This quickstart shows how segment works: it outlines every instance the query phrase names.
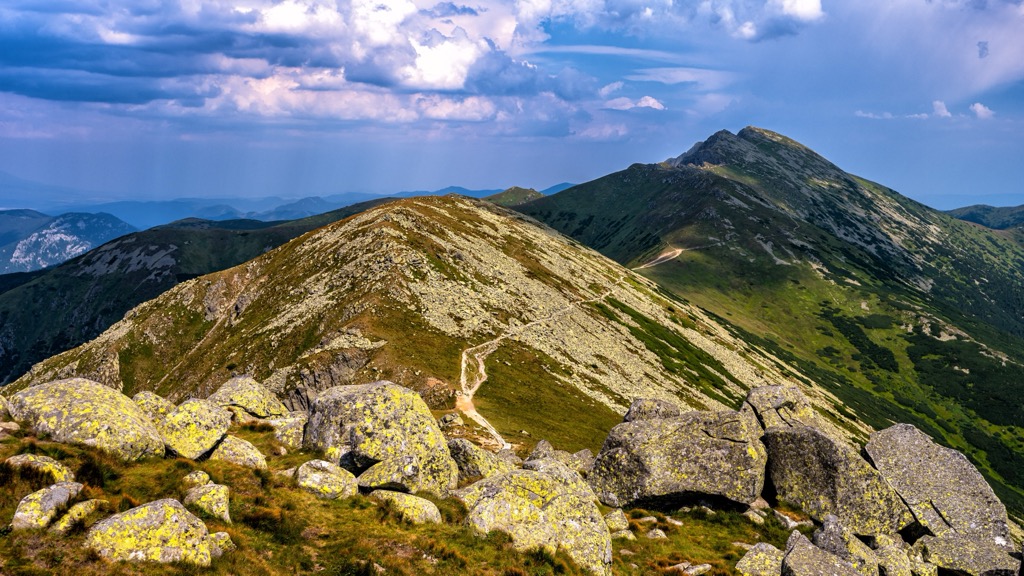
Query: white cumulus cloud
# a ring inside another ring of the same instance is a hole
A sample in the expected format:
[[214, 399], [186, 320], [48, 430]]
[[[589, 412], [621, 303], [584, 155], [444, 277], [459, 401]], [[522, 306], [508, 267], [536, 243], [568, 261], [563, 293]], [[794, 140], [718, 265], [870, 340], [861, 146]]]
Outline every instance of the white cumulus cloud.
[[944, 118], [948, 118], [953, 115], [948, 111], [946, 104], [940, 100], [935, 100], [932, 104], [933, 108], [933, 112], [936, 117]]
[[980, 103], [976, 102], [970, 106], [970, 110], [975, 114], [977, 118], [983, 120], [990, 119], [996, 114], [993, 110]]

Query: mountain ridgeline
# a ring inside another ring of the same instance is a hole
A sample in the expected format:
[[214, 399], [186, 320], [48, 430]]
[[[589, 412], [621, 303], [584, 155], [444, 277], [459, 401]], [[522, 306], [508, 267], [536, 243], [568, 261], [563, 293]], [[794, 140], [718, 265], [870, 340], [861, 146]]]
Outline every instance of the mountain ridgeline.
[[1013, 235], [969, 223], [912, 201], [887, 188], [849, 174], [797, 142], [767, 130], [747, 128], [735, 135], [723, 130], [678, 157], [659, 164], [636, 165], [594, 181], [515, 207], [644, 275], [669, 292], [733, 323], [742, 336], [796, 365], [815, 383], [832, 392], [869, 425], [879, 429], [894, 421], [913, 422], [943, 442], [967, 452], [979, 464], [1011, 507], [1024, 512], [1024, 353], [1024, 247]]
[[134, 227], [109, 214], [69, 213], [61, 214], [55, 217], [31, 210], [0, 210], [0, 274], [32, 271], [55, 265], [80, 255], [108, 241], [135, 231]]

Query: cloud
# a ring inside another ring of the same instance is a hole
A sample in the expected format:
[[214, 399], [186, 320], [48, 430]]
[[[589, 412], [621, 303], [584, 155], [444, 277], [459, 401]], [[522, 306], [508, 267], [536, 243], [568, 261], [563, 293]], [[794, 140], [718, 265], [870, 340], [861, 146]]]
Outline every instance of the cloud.
[[989, 54], [989, 41], [980, 41], [977, 43], [978, 51], [978, 59], [985, 59]]
[[869, 119], [881, 120], [885, 120], [894, 119], [895, 117], [892, 113], [888, 112], [879, 113], [867, 112], [860, 110], [856, 110], [854, 113], [857, 117]]
[[952, 116], [952, 115], [948, 110], [945, 103], [939, 100], [935, 100], [932, 104], [933, 108], [933, 112], [936, 117], [944, 118], [948, 118]]
[[644, 96], [635, 101], [626, 97], [621, 97], [610, 100], [604, 103], [603, 107], [606, 109], [623, 111], [630, 110], [637, 108], [648, 108], [656, 110], [666, 110], [665, 106], [658, 100], [650, 96]]
[[715, 70], [687, 67], [666, 67], [662, 68], [648, 68], [637, 70], [625, 78], [635, 81], [657, 82], [670, 85], [687, 83], [695, 85], [702, 89], [711, 90], [718, 90], [728, 85], [733, 79], [733, 75], [729, 73]]
[[995, 116], [995, 112], [981, 103], [973, 103], [969, 108], [976, 116], [979, 119], [985, 120], [990, 119]]
[[608, 84], [599, 89], [598, 94], [600, 97], [605, 98], [609, 96], [609, 95], [622, 89], [624, 85], [624, 83], [620, 81], [616, 81]]

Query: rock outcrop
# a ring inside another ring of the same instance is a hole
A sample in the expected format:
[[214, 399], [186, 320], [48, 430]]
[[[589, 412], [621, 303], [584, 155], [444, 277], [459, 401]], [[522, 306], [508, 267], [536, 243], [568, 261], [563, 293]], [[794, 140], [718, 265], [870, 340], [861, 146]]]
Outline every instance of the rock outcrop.
[[516, 470], [482, 480], [455, 493], [468, 508], [467, 522], [474, 530], [482, 534], [497, 530], [508, 533], [516, 550], [525, 550], [538, 547], [553, 551], [561, 548], [578, 564], [596, 574], [603, 575], [608, 574], [611, 560], [611, 538], [607, 527], [595, 503], [574, 495], [561, 483], [539, 472], [524, 470]]
[[165, 444], [147, 415], [128, 397], [113, 389], [83, 378], [73, 378], [30, 387], [14, 395], [10, 400], [10, 411], [13, 418], [26, 424], [36, 435], [48, 435], [53, 441], [94, 446], [125, 460], [134, 460], [147, 456], [163, 456]]
[[426, 499], [408, 494], [385, 490], [376, 490], [370, 493], [369, 498], [376, 501], [388, 503], [399, 515], [405, 521], [415, 524], [433, 523], [438, 524], [442, 522], [442, 517], [437, 505]]
[[815, 520], [822, 521], [830, 514], [835, 515], [846, 528], [858, 535], [893, 534], [910, 524], [913, 520], [908, 509], [881, 475], [864, 460], [850, 447], [813, 428], [805, 426], [774, 426], [765, 431], [764, 442], [769, 453], [768, 472], [779, 498], [798, 505]]
[[55, 534], [62, 535], [66, 535], [79, 524], [85, 520], [89, 515], [108, 506], [108, 502], [100, 499], [91, 499], [85, 501], [79, 502], [73, 505], [55, 522], [50, 526], [49, 531]]
[[99, 521], [90, 528], [86, 537], [85, 546], [97, 552], [100, 556], [115, 561], [127, 561], [180, 562], [207, 567], [211, 562], [211, 542], [207, 528], [201, 520], [189, 512], [177, 500], [165, 499], [149, 503]]
[[787, 549], [782, 564], [782, 576], [861, 576], [854, 568], [834, 555], [815, 546], [804, 536], [798, 532], [793, 532], [787, 543]]
[[274, 428], [274, 436], [280, 442], [289, 450], [298, 450], [302, 448], [305, 427], [308, 417], [303, 413], [293, 413], [292, 415], [276, 418], [267, 419], [266, 423], [270, 425]]
[[231, 379], [225, 383], [213, 394], [209, 396], [207, 400], [215, 405], [225, 408], [231, 406], [241, 408], [253, 416], [260, 418], [285, 417], [289, 412], [285, 405], [273, 394], [252, 378], [247, 376], [240, 376]]
[[194, 487], [188, 490], [182, 504], [195, 508], [212, 517], [217, 518], [226, 523], [231, 524], [229, 509], [229, 490], [227, 486], [210, 483]]
[[17, 507], [11, 523], [12, 530], [42, 529], [47, 527], [61, 511], [67, 507], [69, 502], [79, 494], [83, 488], [82, 484], [74, 482], [61, 482], [34, 492], [22, 498]]
[[15, 468], [28, 468], [51, 477], [55, 483], [68, 482], [74, 482], [75, 479], [74, 474], [68, 467], [56, 460], [47, 456], [32, 454], [20, 454], [7, 458], [4, 462], [8, 465]]
[[632, 402], [629, 408], [623, 418], [623, 422], [630, 422], [638, 420], [652, 420], [670, 418], [674, 418], [681, 415], [681, 411], [678, 406], [667, 401], [659, 399], [647, 398], [638, 398]]
[[136, 404], [154, 423], [164, 418], [169, 413], [175, 409], [175, 405], [168, 400], [150, 391], [141, 391], [131, 398]]
[[619, 424], [612, 429], [597, 456], [588, 480], [603, 503], [616, 507], [646, 500], [701, 495], [717, 495], [742, 503], [750, 503], [759, 497], [763, 488], [766, 459], [765, 449], [759, 438], [761, 430], [756, 421], [740, 413], [726, 412], [689, 412], [674, 418], [635, 421]]
[[942, 536], [924, 536], [915, 545], [915, 549], [919, 550], [924, 561], [928, 562], [949, 573], [970, 576], [1017, 576], [1021, 568], [1021, 561], [1009, 555], [1005, 548], [989, 540], [953, 533], [948, 533]]
[[452, 457], [456, 463], [459, 471], [459, 482], [485, 478], [512, 470], [515, 466], [509, 462], [501, 459], [496, 455], [462, 438], [448, 440], [448, 446]]
[[814, 411], [805, 395], [797, 387], [776, 385], [752, 388], [749, 392], [740, 411], [749, 411], [755, 414], [764, 429], [779, 426], [809, 426], [822, 429], [822, 421]]
[[266, 470], [267, 466], [266, 458], [256, 447], [246, 440], [227, 434], [209, 455], [209, 460], [221, 461], [253, 469]]
[[186, 401], [157, 421], [157, 428], [161, 435], [168, 450], [182, 457], [194, 460], [212, 450], [225, 436], [230, 426], [231, 416], [227, 411], [205, 400], [193, 399]]
[[322, 391], [313, 402], [306, 427], [305, 446], [324, 451], [328, 459], [360, 475], [373, 465], [390, 460], [410, 458], [415, 459], [420, 489], [442, 496], [455, 487], [458, 479], [458, 468], [451, 456], [445, 439], [436, 421], [419, 395], [408, 389], [388, 381], [380, 381], [369, 384], [337, 387]]
[[351, 497], [358, 493], [358, 484], [355, 477], [349, 472], [330, 462], [322, 460], [311, 460], [301, 465], [295, 472], [295, 478], [299, 487], [323, 499], [333, 499]]
[[984, 478], [962, 453], [936, 444], [927, 436], [910, 424], [898, 424], [872, 435], [865, 449], [875, 467], [908, 505], [918, 523], [935, 535], [940, 536], [953, 532], [994, 543], [1009, 551], [1013, 551], [1006, 510]]
[[765, 543], [757, 543], [740, 559], [736, 566], [736, 570], [743, 576], [780, 576], [785, 553], [772, 545]]

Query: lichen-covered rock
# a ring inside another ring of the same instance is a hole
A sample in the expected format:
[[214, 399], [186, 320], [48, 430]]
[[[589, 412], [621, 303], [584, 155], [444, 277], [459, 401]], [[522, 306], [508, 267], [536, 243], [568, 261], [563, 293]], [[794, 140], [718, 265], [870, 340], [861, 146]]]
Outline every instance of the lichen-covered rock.
[[1017, 576], [1021, 568], [1021, 561], [1009, 555], [1004, 548], [987, 539], [950, 532], [940, 537], [932, 536], [923, 536], [915, 545], [915, 549], [920, 550], [923, 560], [951, 573], [969, 576]]
[[628, 519], [621, 508], [618, 508], [613, 510], [604, 516], [605, 523], [607, 526], [610, 532], [617, 532], [630, 529]]
[[374, 464], [403, 456], [414, 456], [418, 461], [423, 490], [443, 496], [458, 483], [458, 468], [450, 454], [446, 440], [427, 406], [416, 392], [387, 381], [378, 381], [371, 384], [335, 387], [321, 392], [312, 404], [304, 442], [307, 447], [324, 451], [328, 460], [338, 463], [356, 473], [361, 473]]
[[878, 570], [879, 560], [875, 552], [839, 523], [837, 516], [829, 515], [824, 519], [822, 527], [814, 533], [813, 541], [815, 545], [847, 562], [858, 572], [864, 576], [878, 576]]
[[217, 532], [209, 535], [209, 538], [212, 558], [218, 558], [222, 556], [226, 553], [238, 549], [227, 532]]
[[537, 442], [528, 456], [527, 456], [526, 461], [536, 459], [549, 458], [553, 457], [555, 450], [551, 443], [545, 439], [542, 439]]
[[146, 414], [154, 423], [164, 418], [169, 413], [174, 410], [175, 405], [166, 399], [150, 391], [141, 391], [131, 398], [144, 414]]
[[768, 471], [780, 499], [796, 504], [818, 522], [833, 513], [845, 527], [857, 535], [892, 534], [912, 523], [910, 512], [885, 480], [851, 447], [834, 439], [817, 429], [804, 426], [776, 426], [767, 429], [763, 438], [769, 454]]
[[266, 458], [254, 445], [243, 439], [230, 435], [226, 435], [210, 454], [209, 460], [222, 461], [249, 468], [255, 469], [266, 470], [267, 466]]
[[164, 444], [153, 424], [131, 399], [116, 390], [86, 379], [72, 378], [31, 387], [15, 394], [10, 400], [10, 413], [15, 420], [25, 423], [38, 435], [47, 435], [56, 442], [82, 444], [96, 447], [125, 460], [134, 460], [151, 455], [160, 456], [164, 455]]
[[758, 543], [748, 550], [736, 565], [736, 571], [743, 576], [780, 576], [785, 553], [768, 543]]
[[377, 489], [408, 492], [433, 491], [434, 487], [430, 478], [422, 476], [422, 469], [416, 456], [408, 455], [381, 461], [362, 472], [357, 478], [360, 488], [372, 490]]
[[522, 550], [539, 547], [551, 550], [562, 549], [578, 564], [596, 574], [608, 574], [611, 560], [611, 538], [607, 527], [595, 503], [580, 497], [567, 490], [563, 484], [544, 474], [529, 470], [514, 470], [507, 473], [490, 477], [454, 493], [468, 507], [467, 523], [477, 532], [485, 534], [493, 530], [499, 530], [510, 534], [515, 549]]
[[346, 498], [358, 494], [358, 484], [354, 475], [333, 463], [322, 460], [311, 460], [301, 465], [296, 471], [294, 476], [299, 487], [321, 498], [329, 499]]
[[108, 506], [109, 502], [99, 499], [92, 499], [77, 503], [70, 507], [65, 514], [50, 526], [49, 531], [59, 535], [67, 535], [75, 526], [84, 521], [85, 518], [97, 511]]
[[890, 544], [873, 550], [879, 562], [879, 571], [882, 576], [913, 576], [913, 565], [907, 552], [909, 551], [898, 545]]
[[0, 422], [4, 422], [9, 420], [11, 416], [9, 409], [9, 405], [8, 401], [4, 396], [0, 395]]
[[183, 457], [194, 460], [207, 453], [223, 439], [231, 424], [230, 414], [225, 410], [205, 400], [193, 399], [184, 402], [155, 423], [167, 448], [173, 453]]
[[75, 482], [61, 482], [37, 491], [22, 498], [17, 507], [10, 526], [14, 530], [39, 529], [46, 528], [61, 511], [81, 492], [83, 485]]
[[594, 454], [588, 449], [583, 449], [575, 453], [571, 454], [569, 460], [564, 463], [578, 473], [585, 476], [592, 470], [595, 460]]
[[782, 564], [782, 576], [859, 576], [858, 572], [854, 570], [851, 566], [834, 555], [815, 546], [802, 534], [794, 531], [787, 542], [787, 549]]
[[231, 379], [225, 383], [212, 395], [207, 400], [220, 407], [236, 406], [259, 418], [270, 418], [287, 416], [289, 412], [286, 406], [273, 394], [252, 378], [247, 376], [240, 376]]
[[277, 440], [290, 450], [298, 450], [302, 448], [305, 425], [308, 419], [306, 415], [298, 415], [267, 419], [265, 422], [274, 428], [274, 435]]
[[630, 530], [626, 529], [615, 531], [610, 533], [610, 535], [613, 540], [618, 539], [632, 540], [636, 540], [636, 535]]
[[464, 421], [460, 415], [456, 413], [449, 413], [441, 416], [438, 421], [441, 428], [446, 429], [456, 427], [464, 426]]
[[438, 524], [442, 522], [442, 517], [440, 511], [434, 503], [426, 499], [408, 494], [386, 490], [375, 490], [368, 495], [370, 499], [382, 502], [387, 502], [400, 516], [405, 521], [416, 524], [434, 523]]
[[464, 482], [473, 479], [485, 478], [513, 470], [515, 466], [465, 439], [459, 438], [449, 440], [447, 444], [452, 457], [457, 465], [459, 473], [459, 482]]
[[925, 434], [910, 424], [898, 424], [872, 435], [865, 449], [877, 469], [909, 506], [916, 520], [934, 535], [942, 536], [952, 531], [993, 542], [1009, 551], [1013, 551], [1006, 510], [984, 478], [962, 453], [936, 444]]
[[764, 429], [776, 426], [808, 426], [822, 429], [821, 422], [805, 395], [797, 387], [789, 386], [773, 385], [753, 388], [749, 392], [741, 410], [754, 412]]
[[650, 398], [638, 398], [633, 401], [623, 418], [623, 422], [631, 422], [639, 420], [652, 420], [679, 417], [681, 414], [680, 408], [676, 405], [665, 400]]
[[195, 487], [211, 484], [211, 478], [208, 473], [201, 470], [194, 470], [182, 478], [181, 484], [187, 491]]
[[674, 418], [651, 420], [638, 420], [617, 425], [610, 432], [588, 476], [588, 480], [603, 504], [618, 507], [645, 500], [698, 494], [719, 495], [741, 503], [750, 503], [759, 497], [764, 483], [766, 452], [759, 438], [761, 430], [757, 422], [736, 412], [689, 412]]
[[561, 462], [552, 458], [529, 460], [522, 465], [524, 469], [540, 472], [552, 478], [564, 486], [569, 492], [582, 499], [598, 502], [598, 498], [586, 480], [577, 472]]
[[87, 533], [85, 546], [97, 552], [100, 556], [115, 561], [183, 562], [207, 567], [211, 561], [211, 542], [206, 525], [176, 500], [165, 499], [152, 502], [109, 517], [94, 524]]
[[213, 484], [205, 484], [189, 489], [184, 499], [184, 505], [192, 507], [201, 511], [212, 517], [217, 518], [229, 524], [231, 523], [229, 511], [229, 488], [223, 485]]
[[53, 478], [53, 482], [57, 483], [66, 482], [74, 482], [75, 479], [74, 474], [68, 467], [56, 460], [47, 456], [32, 454], [21, 454], [6, 458], [5, 463], [15, 468], [30, 468], [40, 473], [47, 474]]

